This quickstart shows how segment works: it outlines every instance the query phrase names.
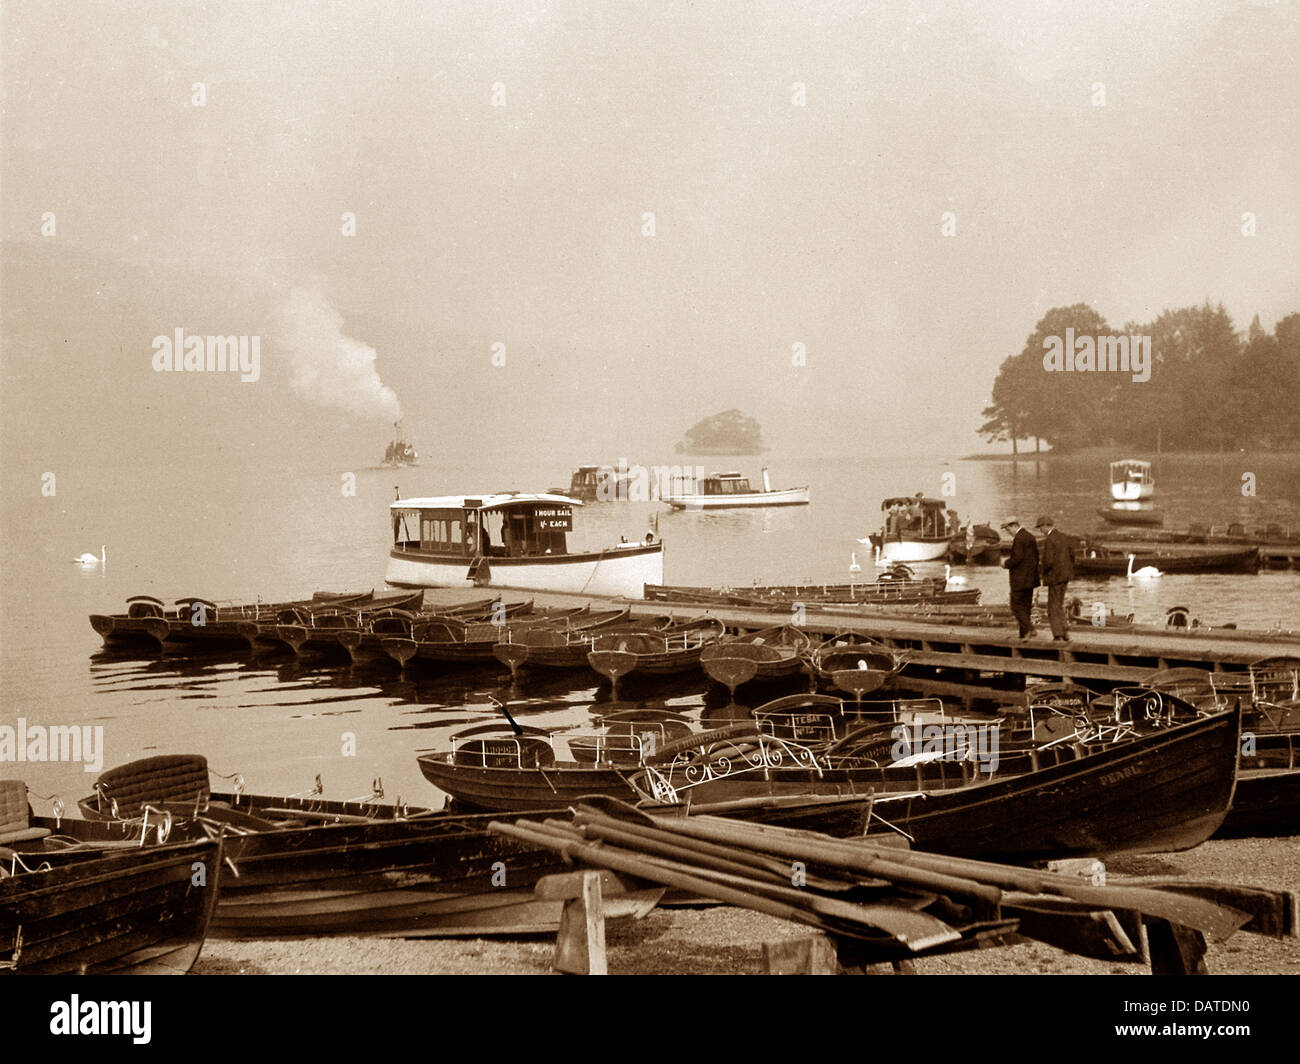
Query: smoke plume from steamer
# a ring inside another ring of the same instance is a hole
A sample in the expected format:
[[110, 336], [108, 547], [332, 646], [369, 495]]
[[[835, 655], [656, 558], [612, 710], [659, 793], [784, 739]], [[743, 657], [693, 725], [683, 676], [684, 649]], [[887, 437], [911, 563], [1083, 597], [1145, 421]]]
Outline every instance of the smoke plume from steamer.
[[279, 312], [277, 340], [291, 363], [291, 387], [300, 395], [316, 404], [341, 409], [360, 416], [381, 418], [390, 423], [401, 419], [401, 408], [395, 393], [383, 383], [375, 367], [377, 353], [374, 348], [344, 335], [341, 330], [343, 319], [318, 292], [295, 287]]

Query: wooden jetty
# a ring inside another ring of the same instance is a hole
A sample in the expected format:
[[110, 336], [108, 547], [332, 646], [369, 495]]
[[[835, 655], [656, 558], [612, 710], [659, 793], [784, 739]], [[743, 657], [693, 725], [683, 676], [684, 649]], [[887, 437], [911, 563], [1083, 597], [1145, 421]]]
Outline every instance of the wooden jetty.
[[[1287, 570], [1300, 569], [1300, 533], [1285, 530], [1274, 534], [1257, 529], [1252, 533], [1241, 531], [1230, 534], [1213, 530], [1191, 531], [1168, 531], [1154, 528], [1126, 529], [1107, 527], [1086, 534], [1085, 538], [1099, 545], [1121, 550], [1131, 550], [1140, 555], [1157, 550], [1166, 551], [1182, 547], [1193, 550], [1206, 546], [1217, 547], [1258, 548], [1260, 567], [1265, 570]], [[1004, 536], [998, 543], [984, 550], [996, 550], [1003, 558], [1010, 553], [1010, 539]]]
[[[1250, 664], [1270, 657], [1300, 656], [1300, 629], [1252, 630], [1202, 628], [1072, 628], [1070, 642], [1055, 642], [1044, 636], [1025, 642], [1018, 639], [1015, 625], [968, 624], [940, 617], [924, 618], [878, 613], [865, 609], [827, 609], [798, 618], [800, 627], [815, 639], [849, 631], [868, 636], [907, 656], [907, 667], [893, 680], [894, 686], [962, 697], [987, 697], [991, 692], [1011, 703], [1023, 699], [1025, 679], [1032, 677], [1102, 686], [1139, 683], [1156, 670], [1193, 667], [1214, 673], [1244, 673]], [[792, 622], [791, 610], [717, 605], [702, 611], [738, 632], [752, 631]], [[593, 609], [632, 605], [634, 622], [638, 605], [627, 600], [558, 592], [532, 592], [539, 606], [590, 604]], [[477, 589], [429, 589], [425, 599], [439, 606], [453, 605], [474, 595]], [[657, 602], [645, 605], [645, 612], [682, 618], [700, 616], [702, 607]]]

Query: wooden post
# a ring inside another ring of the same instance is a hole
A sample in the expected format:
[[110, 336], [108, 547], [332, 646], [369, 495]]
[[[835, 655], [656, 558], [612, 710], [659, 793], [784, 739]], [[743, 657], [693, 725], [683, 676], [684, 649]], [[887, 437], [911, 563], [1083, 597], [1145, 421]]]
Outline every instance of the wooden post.
[[1157, 919], [1147, 919], [1146, 923], [1148, 948], [1152, 975], [1204, 975], [1209, 973], [1204, 961], [1206, 946], [1204, 935], [1198, 930]]
[[838, 974], [839, 966], [835, 946], [827, 936], [822, 934], [782, 938], [762, 943], [762, 954], [765, 974], [773, 975], [827, 975]]
[[581, 889], [576, 896], [564, 901], [556, 944], [556, 951], [553, 967], [557, 971], [575, 974], [608, 975], [601, 879], [601, 872], [588, 871], [581, 874]]

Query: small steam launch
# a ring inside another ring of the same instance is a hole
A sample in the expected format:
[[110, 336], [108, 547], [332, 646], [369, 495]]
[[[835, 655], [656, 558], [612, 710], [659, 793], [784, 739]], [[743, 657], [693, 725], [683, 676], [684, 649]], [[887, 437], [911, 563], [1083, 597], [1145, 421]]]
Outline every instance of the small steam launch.
[[418, 454], [412, 444], [402, 438], [402, 423], [400, 419], [394, 423], [395, 434], [394, 440], [387, 445], [383, 465], [387, 467], [414, 466], [418, 464]]

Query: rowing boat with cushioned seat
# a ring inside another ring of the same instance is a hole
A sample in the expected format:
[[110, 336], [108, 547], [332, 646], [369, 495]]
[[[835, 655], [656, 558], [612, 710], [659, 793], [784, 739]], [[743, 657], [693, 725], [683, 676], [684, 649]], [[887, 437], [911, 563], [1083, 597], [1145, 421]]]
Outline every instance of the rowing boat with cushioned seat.
[[197, 960], [216, 905], [224, 844], [220, 836], [140, 850], [136, 843], [83, 847], [29, 817], [25, 785], [19, 780], [0, 781], [0, 940], [0, 971], [39, 974], [184, 974]]
[[[354, 935], [450, 935], [553, 931], [558, 925], [561, 903], [536, 899], [531, 888], [540, 876], [563, 869], [563, 863], [544, 850], [527, 848], [487, 833], [490, 815], [456, 815], [378, 801], [378, 794], [348, 802], [327, 801], [318, 795], [274, 797], [210, 793], [206, 760], [198, 755], [162, 755], [113, 769], [98, 778], [94, 793], [78, 802], [86, 821], [63, 820], [61, 830], [87, 842], [153, 832], [163, 825], [173, 839], [234, 831], [226, 841], [226, 865], [238, 874], [226, 876], [210, 933], [217, 937], [259, 937], [334, 933]], [[568, 817], [556, 801], [538, 815]]]

